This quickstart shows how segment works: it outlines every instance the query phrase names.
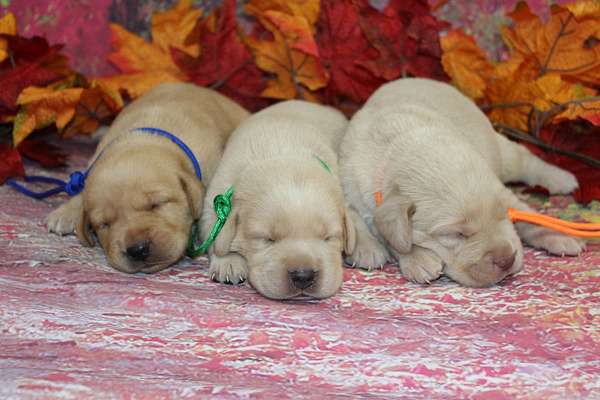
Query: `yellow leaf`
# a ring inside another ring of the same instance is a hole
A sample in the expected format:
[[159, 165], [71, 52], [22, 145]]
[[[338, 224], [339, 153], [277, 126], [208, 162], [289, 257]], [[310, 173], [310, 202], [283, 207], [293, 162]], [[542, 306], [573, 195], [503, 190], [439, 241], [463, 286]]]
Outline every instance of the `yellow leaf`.
[[186, 39], [193, 30], [198, 20], [202, 14], [202, 10], [193, 8], [191, 4], [191, 0], [181, 0], [174, 8], [154, 14], [152, 18], [152, 38], [154, 43], [163, 50], [166, 54], [170, 54], [170, 47], [177, 48], [194, 57], [198, 57], [200, 52], [200, 47], [198, 43], [186, 44]]
[[277, 11], [304, 18], [310, 26], [311, 32], [314, 32], [314, 26], [318, 20], [320, 11], [320, 0], [252, 0], [246, 5], [256, 11], [263, 13], [267, 11]]
[[587, 116], [593, 113], [598, 114], [600, 111], [600, 98], [595, 97], [597, 94], [595, 90], [585, 87], [580, 84], [573, 84], [565, 81], [557, 74], [549, 74], [536, 80], [536, 83], [543, 93], [546, 100], [556, 105], [565, 104], [564, 111], [559, 112], [553, 117], [552, 122], [559, 122], [565, 120], [572, 120]]
[[30, 134], [34, 130], [46, 127], [54, 123], [59, 130], [66, 126], [75, 114], [75, 110], [84, 88], [69, 88], [61, 90], [55, 90], [51, 88], [27, 87], [18, 97], [17, 102], [21, 107], [15, 119], [13, 130], [13, 142], [15, 147]]
[[600, 17], [600, 0], [578, 0], [577, 2], [571, 3], [564, 6], [566, 8], [578, 19], [585, 18], [596, 18]]
[[91, 83], [92, 87], [99, 87], [112, 99], [118, 108], [122, 108], [124, 105], [123, 93], [126, 93], [130, 98], [134, 99], [146, 93], [156, 85], [167, 82], [176, 82], [181, 80], [168, 72], [161, 70], [156, 71], [142, 72], [129, 74], [117, 75], [108, 77], [96, 78]]
[[[9, 12], [4, 16], [0, 20], [0, 34], [16, 35], [16, 22], [15, 18], [13, 14]], [[7, 58], [7, 44], [4, 39], [0, 38], [0, 62]]]
[[128, 31], [122, 27], [116, 24], [111, 24], [112, 43], [116, 51], [108, 55], [108, 60], [123, 72], [128, 73], [147, 71], [155, 71], [160, 70], [170, 74], [174, 77], [180, 76], [179, 70], [172, 60], [170, 55], [162, 50], [158, 45], [149, 43], [142, 38]]
[[452, 82], [464, 93], [468, 96], [474, 99], [478, 99], [483, 98], [487, 84], [486, 81], [492, 78], [494, 71], [494, 67], [487, 59], [484, 51], [480, 49], [472, 36], [466, 34], [460, 30], [453, 30], [441, 39], [441, 44], [443, 51], [442, 64], [446, 72], [452, 78]]

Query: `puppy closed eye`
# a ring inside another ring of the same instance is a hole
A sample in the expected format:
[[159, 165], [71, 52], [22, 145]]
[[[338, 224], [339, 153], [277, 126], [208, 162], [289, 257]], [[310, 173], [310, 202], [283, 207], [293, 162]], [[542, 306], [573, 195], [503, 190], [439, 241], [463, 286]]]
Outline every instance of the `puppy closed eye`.
[[277, 241], [272, 236], [268, 235], [254, 235], [253, 238], [253, 240], [259, 243], [267, 245], [271, 245], [275, 243]]
[[102, 222], [97, 224], [96, 223], [94, 230], [99, 231], [101, 231], [110, 228], [110, 222]]
[[150, 203], [147, 207], [148, 210], [151, 211], [156, 211], [166, 204], [172, 201], [169, 199], [161, 199], [159, 200], [155, 200]]
[[339, 234], [329, 234], [331, 235], [327, 235], [324, 239], [324, 241], [329, 243], [331, 242], [335, 242], [341, 240], [341, 235]]

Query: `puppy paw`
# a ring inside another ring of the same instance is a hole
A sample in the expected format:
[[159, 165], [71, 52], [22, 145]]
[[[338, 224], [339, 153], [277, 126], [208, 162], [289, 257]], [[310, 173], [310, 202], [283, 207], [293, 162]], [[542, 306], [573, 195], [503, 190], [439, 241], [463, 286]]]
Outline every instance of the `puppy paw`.
[[529, 239], [529, 244], [534, 247], [545, 250], [551, 254], [562, 256], [578, 256], [585, 248], [585, 242], [580, 239], [572, 237], [559, 233], [548, 231], [530, 240]]
[[369, 270], [376, 268], [383, 268], [383, 266], [387, 261], [391, 259], [390, 255], [384, 246], [380, 242], [375, 239], [369, 238], [358, 240], [352, 255], [348, 255], [345, 259], [345, 262], [353, 268], [357, 268]]
[[213, 281], [229, 284], [238, 284], [242, 283], [247, 279], [248, 273], [246, 261], [243, 257], [236, 253], [230, 253], [225, 256], [220, 257], [213, 254], [210, 258], [209, 271], [209, 275]]
[[78, 212], [71, 207], [66, 203], [57, 208], [48, 215], [46, 219], [46, 224], [49, 232], [56, 233], [60, 235], [65, 235], [74, 233], [77, 224], [80, 216]]
[[416, 283], [432, 283], [430, 282], [437, 279], [442, 275], [443, 267], [443, 263], [441, 259], [431, 251], [423, 248], [413, 246], [410, 253], [399, 255], [399, 266], [404, 277], [410, 281]]
[[545, 169], [542, 177], [541, 178], [541, 185], [547, 188], [550, 194], [567, 194], [572, 192], [578, 188], [578, 182], [575, 176], [571, 173], [556, 167], [552, 166]]

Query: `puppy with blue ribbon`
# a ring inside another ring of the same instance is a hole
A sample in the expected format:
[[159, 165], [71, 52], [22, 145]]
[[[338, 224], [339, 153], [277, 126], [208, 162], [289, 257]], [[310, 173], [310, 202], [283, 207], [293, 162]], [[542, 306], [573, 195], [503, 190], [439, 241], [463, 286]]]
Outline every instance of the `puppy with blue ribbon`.
[[[84, 245], [93, 246], [97, 239], [105, 251], [110, 265], [120, 271], [131, 273], [139, 272], [152, 273], [163, 269], [176, 262], [185, 254], [193, 224], [200, 218], [206, 189], [219, 163], [229, 135], [248, 116], [248, 112], [234, 102], [212, 90], [185, 83], [171, 83], [161, 85], [130, 104], [123, 110], [102, 139], [86, 171], [73, 173], [69, 181], [47, 192], [65, 191], [72, 197], [48, 216], [47, 223], [49, 230], [61, 235], [75, 233]], [[43, 197], [44, 193], [35, 193], [14, 181], [11, 186], [33, 197]], [[59, 183], [49, 181], [47, 177], [42, 177], [46, 183]]]

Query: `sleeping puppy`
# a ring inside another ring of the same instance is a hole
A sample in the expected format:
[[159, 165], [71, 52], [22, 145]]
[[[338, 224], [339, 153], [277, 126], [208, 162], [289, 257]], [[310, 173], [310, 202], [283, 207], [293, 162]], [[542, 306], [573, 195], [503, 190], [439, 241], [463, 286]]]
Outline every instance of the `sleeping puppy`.
[[341, 187], [337, 174], [337, 150], [347, 124], [346, 118], [339, 112], [331, 108], [302, 101], [286, 101], [270, 107], [254, 115], [240, 125], [230, 138], [221, 163], [208, 189], [203, 211], [201, 231], [205, 239], [215, 221], [212, 198], [233, 186], [232, 212], [209, 252], [210, 262], [210, 273], [213, 279], [221, 282], [238, 283], [248, 278], [253, 287], [266, 297], [277, 299], [287, 299], [302, 295], [318, 298], [332, 296], [342, 285], [342, 252], [351, 253], [355, 242], [354, 228], [347, 212]]
[[512, 224], [507, 215], [507, 208], [530, 209], [502, 184], [513, 180], [543, 186], [553, 193], [569, 193], [578, 187], [574, 175], [546, 163], [532, 154], [525, 148], [496, 133], [486, 116], [468, 99], [450, 85], [425, 79], [401, 79], [382, 86], [353, 118], [341, 146], [340, 164], [342, 181], [349, 203], [362, 218], [354, 221], [357, 231], [357, 245], [351, 261], [359, 266], [383, 264], [389, 256], [388, 251], [398, 260], [403, 275], [411, 281], [425, 283], [438, 278], [442, 272], [463, 285], [476, 287], [489, 286], [522, 269], [523, 251], [519, 236], [529, 245], [560, 255], [577, 255], [584, 249], [581, 241], [546, 229], [522, 223]]
[[[99, 144], [90, 162], [93, 166], [85, 184], [84, 191], [51, 213], [47, 219], [48, 230], [61, 234], [76, 233], [83, 245], [94, 246], [94, 232], [106, 253], [109, 264], [117, 270], [130, 273], [138, 272], [153, 273], [168, 267], [183, 256], [193, 220], [199, 219], [203, 206], [205, 187], [212, 177], [222, 154], [229, 135], [249, 114], [240, 106], [215, 91], [183, 83], [162, 84], [129, 105], [121, 112]], [[178, 137], [191, 149], [200, 164], [202, 181], [196, 176], [191, 160], [177, 145], [167, 138], [149, 133], [131, 132], [142, 127], [160, 128]]]

